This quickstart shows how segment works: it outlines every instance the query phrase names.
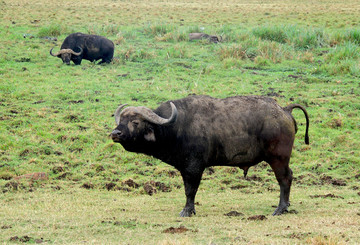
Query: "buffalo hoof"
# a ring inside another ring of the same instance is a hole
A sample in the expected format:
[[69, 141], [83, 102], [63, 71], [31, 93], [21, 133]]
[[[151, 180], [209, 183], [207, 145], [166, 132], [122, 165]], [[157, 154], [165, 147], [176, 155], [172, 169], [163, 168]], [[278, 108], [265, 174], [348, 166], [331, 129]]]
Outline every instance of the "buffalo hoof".
[[196, 212], [194, 208], [190, 208], [186, 207], [180, 212], [180, 217], [191, 217], [193, 213], [195, 216], [196, 214]]
[[287, 206], [281, 207], [280, 206], [278, 207], [277, 208], [272, 215], [275, 216], [283, 214], [288, 212]]

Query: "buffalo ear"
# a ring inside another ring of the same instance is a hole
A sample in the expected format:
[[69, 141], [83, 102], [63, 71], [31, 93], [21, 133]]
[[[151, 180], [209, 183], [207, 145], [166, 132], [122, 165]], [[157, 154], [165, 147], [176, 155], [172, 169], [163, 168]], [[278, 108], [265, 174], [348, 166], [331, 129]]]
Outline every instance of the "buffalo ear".
[[152, 128], [150, 128], [145, 134], [144, 136], [145, 140], [149, 141], [150, 142], [155, 142], [156, 140], [154, 132]]

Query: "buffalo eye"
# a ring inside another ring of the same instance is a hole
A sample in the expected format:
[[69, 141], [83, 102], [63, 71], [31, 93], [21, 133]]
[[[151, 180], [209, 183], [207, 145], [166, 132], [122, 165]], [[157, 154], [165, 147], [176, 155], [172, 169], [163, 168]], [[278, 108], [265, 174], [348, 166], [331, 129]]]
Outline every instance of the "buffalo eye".
[[140, 123], [140, 121], [138, 120], [133, 120], [132, 123], [134, 126], [138, 126]]

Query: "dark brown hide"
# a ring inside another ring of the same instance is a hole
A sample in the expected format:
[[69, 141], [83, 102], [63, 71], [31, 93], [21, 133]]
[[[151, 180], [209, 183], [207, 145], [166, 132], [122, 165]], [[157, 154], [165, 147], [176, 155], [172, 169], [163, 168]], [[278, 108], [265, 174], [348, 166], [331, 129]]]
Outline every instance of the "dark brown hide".
[[[271, 166], [280, 185], [280, 203], [273, 215], [279, 215], [287, 211], [289, 203], [290, 188], [292, 180], [292, 171], [288, 166], [296, 131], [296, 123], [291, 113], [292, 109], [299, 108], [305, 113], [307, 123], [305, 136], [305, 140], [308, 145], [308, 132], [309, 122], [306, 109], [299, 105], [293, 105], [283, 108], [278, 105], [273, 99], [259, 96], [239, 96], [222, 99], [218, 99], [207, 96], [190, 96], [182, 99], [171, 101], [176, 107], [177, 115], [173, 122], [165, 126], [150, 122], [139, 112], [138, 107], [126, 108], [117, 120], [118, 127], [112, 132], [112, 137], [115, 142], [121, 143], [126, 150], [151, 155], [173, 166], [179, 170], [183, 178], [187, 200], [181, 216], [190, 216], [195, 213], [194, 203], [196, 194], [204, 169], [211, 166], [237, 166], [243, 169], [246, 175], [248, 168], [262, 161], [266, 161]], [[172, 117], [174, 109], [169, 101], [160, 105], [154, 112], [158, 116], [165, 119]]]
[[102, 59], [98, 64], [104, 63], [110, 63], [113, 57], [114, 51], [114, 45], [112, 41], [104, 37], [96, 35], [91, 35], [80, 33], [74, 33], [67, 36], [61, 46], [60, 51], [53, 55], [50, 49], [50, 54], [58, 57], [62, 59], [64, 63], [69, 65], [71, 60], [77, 65], [81, 64], [82, 59], [88, 60], [92, 62]]

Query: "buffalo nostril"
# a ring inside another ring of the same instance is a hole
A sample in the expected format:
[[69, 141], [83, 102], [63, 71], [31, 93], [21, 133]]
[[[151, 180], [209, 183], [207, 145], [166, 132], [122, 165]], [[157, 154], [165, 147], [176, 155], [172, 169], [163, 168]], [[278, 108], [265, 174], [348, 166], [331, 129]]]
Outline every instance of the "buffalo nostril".
[[111, 135], [113, 137], [111, 138], [116, 138], [122, 135], [122, 132], [119, 130], [114, 130]]

